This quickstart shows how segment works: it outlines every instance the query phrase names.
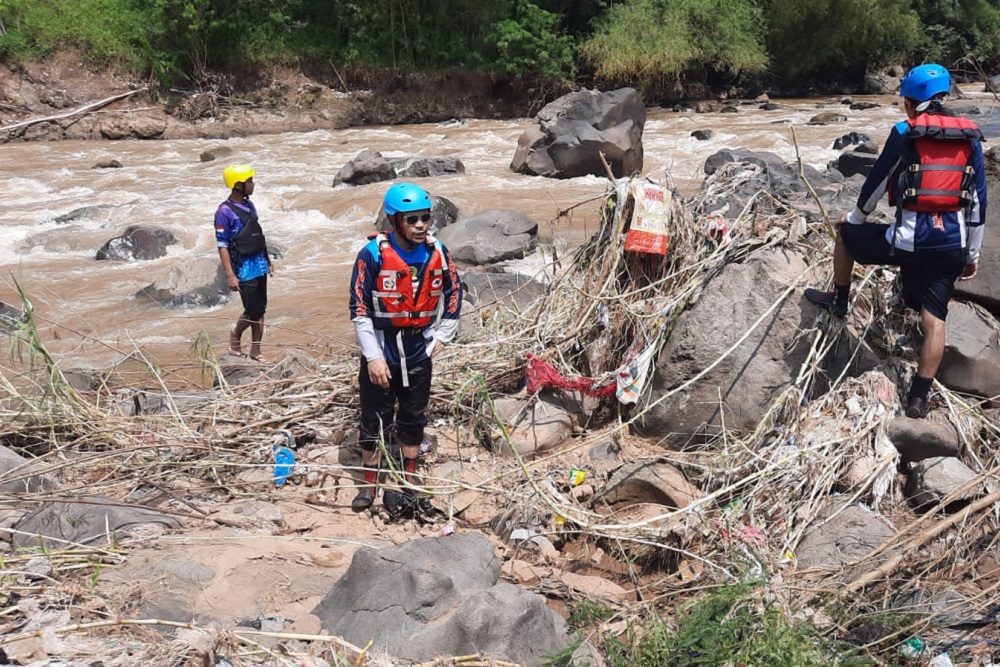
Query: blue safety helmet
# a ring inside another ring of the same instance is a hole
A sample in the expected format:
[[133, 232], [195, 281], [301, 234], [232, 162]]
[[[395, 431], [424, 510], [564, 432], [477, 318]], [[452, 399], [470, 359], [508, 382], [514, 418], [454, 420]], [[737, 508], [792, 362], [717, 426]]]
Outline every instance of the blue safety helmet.
[[951, 86], [951, 76], [945, 67], [937, 64], [926, 64], [915, 67], [908, 72], [901, 82], [900, 95], [906, 98], [910, 98], [920, 102], [930, 100], [942, 93], [949, 93]]
[[428, 193], [422, 188], [411, 183], [402, 182], [394, 185], [386, 192], [383, 203], [386, 215], [391, 218], [396, 213], [405, 213], [415, 211], [432, 209], [432, 201]]

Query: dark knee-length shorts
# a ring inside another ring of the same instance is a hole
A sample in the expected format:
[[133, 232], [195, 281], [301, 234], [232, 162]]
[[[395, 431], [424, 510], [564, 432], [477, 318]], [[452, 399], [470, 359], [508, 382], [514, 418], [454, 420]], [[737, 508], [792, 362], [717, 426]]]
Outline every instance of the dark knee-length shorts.
[[899, 266], [903, 301], [907, 307], [918, 311], [925, 309], [940, 320], [945, 320], [948, 312], [948, 303], [953, 295], [956, 281], [963, 271], [967, 262], [967, 251], [961, 250], [917, 253], [894, 249], [886, 237], [887, 225], [866, 223], [861, 225], [843, 224], [840, 228], [840, 234], [847, 249], [855, 261], [864, 265], [888, 265]]
[[261, 320], [264, 316], [267, 305], [267, 274], [257, 278], [239, 283], [239, 292], [244, 310], [243, 319], [253, 322]]

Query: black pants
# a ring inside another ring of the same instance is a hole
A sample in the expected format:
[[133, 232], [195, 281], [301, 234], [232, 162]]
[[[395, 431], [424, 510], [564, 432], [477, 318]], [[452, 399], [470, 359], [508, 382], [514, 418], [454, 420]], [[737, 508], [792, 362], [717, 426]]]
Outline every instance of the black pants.
[[397, 443], [403, 446], [416, 446], [422, 443], [427, 420], [426, 411], [430, 395], [432, 365], [430, 359], [408, 368], [409, 387], [403, 387], [401, 368], [390, 366], [391, 379], [389, 388], [379, 387], [370, 381], [367, 361], [362, 359], [359, 377], [361, 413], [359, 445], [366, 451], [375, 451], [381, 438], [385, 442], [391, 425], [395, 422]]

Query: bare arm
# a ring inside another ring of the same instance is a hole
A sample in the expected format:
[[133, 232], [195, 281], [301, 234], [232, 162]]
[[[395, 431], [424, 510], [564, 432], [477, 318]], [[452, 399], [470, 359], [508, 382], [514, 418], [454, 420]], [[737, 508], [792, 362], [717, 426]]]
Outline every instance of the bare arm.
[[219, 247], [218, 250], [221, 262], [226, 274], [228, 287], [232, 291], [239, 291], [239, 281], [233, 269], [228, 248]]

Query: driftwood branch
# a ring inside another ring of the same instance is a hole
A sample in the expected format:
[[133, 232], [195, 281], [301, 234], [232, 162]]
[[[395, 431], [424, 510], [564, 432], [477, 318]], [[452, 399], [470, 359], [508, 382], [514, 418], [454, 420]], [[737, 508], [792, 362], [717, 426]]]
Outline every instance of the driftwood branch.
[[138, 89], [110, 97], [84, 106], [67, 113], [32, 119], [0, 127], [0, 132], [6, 132], [31, 126], [36, 124], [69, 118], [77, 115], [84, 114], [103, 107], [116, 101], [147, 91], [149, 87], [144, 87]]
[[963, 511], [951, 515], [913, 537], [901, 548], [898, 553], [875, 570], [866, 573], [848, 584], [845, 592], [853, 593], [863, 588], [873, 582], [887, 577], [895, 572], [900, 566], [905, 556], [922, 547], [948, 529], [1000, 501], [1000, 489], [976, 501]]

